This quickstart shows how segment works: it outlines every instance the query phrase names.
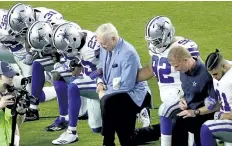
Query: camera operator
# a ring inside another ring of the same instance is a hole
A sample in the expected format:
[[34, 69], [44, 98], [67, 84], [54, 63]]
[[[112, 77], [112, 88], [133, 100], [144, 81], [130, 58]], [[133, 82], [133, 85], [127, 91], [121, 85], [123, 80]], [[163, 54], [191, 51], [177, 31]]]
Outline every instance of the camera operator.
[[[13, 130], [15, 137], [14, 135], [13, 140], [14, 146], [19, 146], [19, 142], [20, 138], [19, 133], [19, 127], [23, 122], [25, 118], [26, 107], [28, 107], [24, 105], [26, 104], [27, 93], [26, 89], [25, 92], [23, 89], [30, 80], [29, 78], [24, 78], [14, 71], [12, 67], [9, 63], [4, 61], [0, 61], [0, 142], [1, 146], [9, 146], [10, 142], [12, 146], [12, 132]], [[13, 117], [15, 117], [15, 119], [13, 122]], [[28, 101], [27, 101], [28, 104], [30, 102]], [[14, 123], [15, 120], [15, 124]]]
[[[5, 88], [4, 87], [4, 81], [0, 79], [0, 142], [1, 146], [9, 146], [10, 142], [11, 144], [12, 128], [12, 120], [11, 109], [6, 108], [9, 106], [15, 105], [14, 104], [14, 100], [11, 99], [15, 98], [11, 95], [3, 95], [7, 92]], [[20, 138], [19, 133], [18, 124], [20, 124], [23, 122], [24, 116], [22, 115], [23, 116], [19, 115], [18, 118], [16, 127], [15, 134], [14, 142], [15, 146], [19, 146], [19, 142]]]

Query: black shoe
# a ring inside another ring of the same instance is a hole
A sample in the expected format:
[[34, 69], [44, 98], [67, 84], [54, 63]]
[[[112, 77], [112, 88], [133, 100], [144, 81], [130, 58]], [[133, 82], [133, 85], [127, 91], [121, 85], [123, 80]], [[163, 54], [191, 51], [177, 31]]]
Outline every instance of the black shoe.
[[87, 112], [83, 115], [78, 117], [78, 120], [88, 120], [88, 112]]
[[64, 120], [66, 119], [62, 117], [61, 119], [61, 117], [57, 117], [53, 124], [46, 127], [45, 130], [48, 131], [55, 132], [53, 131], [58, 131], [68, 128], [68, 121]]
[[38, 110], [33, 109], [29, 108], [28, 108], [26, 112], [26, 116], [24, 121], [27, 122], [28, 121], [32, 121], [39, 120], [39, 114]]

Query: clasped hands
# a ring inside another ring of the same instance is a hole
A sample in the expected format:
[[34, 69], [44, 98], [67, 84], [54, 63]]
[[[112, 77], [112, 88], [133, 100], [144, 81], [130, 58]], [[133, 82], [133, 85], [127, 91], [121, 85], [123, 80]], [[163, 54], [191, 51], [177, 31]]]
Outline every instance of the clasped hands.
[[[187, 110], [188, 106], [186, 100], [183, 98], [182, 97], [179, 103], [179, 106], [182, 111], [176, 115], [181, 116], [184, 118], [191, 117], [196, 117], [195, 110], [190, 110], [192, 109]], [[207, 97], [204, 101], [204, 103], [207, 109], [209, 110], [213, 110], [216, 104], [217, 103], [215, 99], [209, 96], [210, 97]], [[218, 114], [216, 111], [217, 116], [216, 114], [215, 117], [218, 117], [217, 115], [220, 115], [219, 117], [219, 119], [221, 115], [222, 114]]]

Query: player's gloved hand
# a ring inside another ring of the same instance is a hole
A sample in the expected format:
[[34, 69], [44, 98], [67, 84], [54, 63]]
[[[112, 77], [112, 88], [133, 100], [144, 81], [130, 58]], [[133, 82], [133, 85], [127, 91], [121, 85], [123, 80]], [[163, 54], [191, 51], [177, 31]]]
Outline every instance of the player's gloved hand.
[[75, 68], [76, 67], [82, 67], [81, 62], [79, 59], [75, 58], [76, 59], [71, 60], [69, 64], [70, 69], [73, 71]]
[[61, 58], [59, 53], [55, 50], [52, 50], [51, 53], [52, 58], [54, 62], [55, 63], [60, 62], [60, 58]]
[[216, 100], [213, 98], [209, 96], [210, 97], [207, 97], [204, 101], [204, 103], [208, 110], [213, 110], [213, 108], [214, 108], [216, 104]]
[[220, 120], [222, 117], [223, 112], [215, 112], [214, 116], [214, 120]]
[[89, 77], [93, 80], [98, 77], [102, 74], [99, 70], [96, 70], [92, 72], [89, 74]]
[[31, 54], [27, 54], [26, 56], [25, 54], [25, 58], [23, 62], [25, 63], [23, 64], [31, 65], [32, 65], [32, 64], [34, 60], [33, 61], [33, 56]]
[[29, 52], [24, 56], [24, 60], [23, 63], [28, 65], [32, 65], [34, 60], [39, 58], [39, 56], [38, 52], [34, 52], [34, 53]]
[[81, 76], [81, 73], [85, 72], [83, 71], [84, 67], [83, 69], [81, 62], [80, 64], [80, 61], [79, 61], [75, 59], [76, 60], [72, 60], [69, 65], [70, 68], [72, 72], [72, 75], [76, 77]]

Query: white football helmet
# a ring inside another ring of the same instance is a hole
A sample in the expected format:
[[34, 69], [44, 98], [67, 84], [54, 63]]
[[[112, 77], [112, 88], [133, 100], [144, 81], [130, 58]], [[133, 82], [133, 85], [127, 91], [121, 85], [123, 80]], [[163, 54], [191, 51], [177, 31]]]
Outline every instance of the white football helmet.
[[27, 38], [26, 36], [29, 45], [32, 47], [31, 50], [36, 51], [42, 52], [46, 54], [50, 54], [54, 47], [53, 46], [52, 38], [53, 30], [53, 29], [50, 23], [48, 22], [40, 21], [36, 21], [30, 26], [27, 33]]
[[170, 45], [171, 44], [175, 34], [175, 29], [169, 18], [162, 16], [158, 16], [151, 19], [146, 26], [145, 31], [145, 40], [147, 41], [149, 50], [150, 50], [154, 53], [161, 53], [165, 51]]
[[25, 36], [27, 30], [30, 25], [35, 21], [34, 12], [33, 8], [29, 5], [25, 5], [21, 3], [19, 3], [13, 6], [13, 7], [9, 9], [8, 14], [8, 23], [10, 27], [14, 34], [18, 35]]
[[70, 22], [66, 22], [62, 24], [58, 25], [54, 31], [53, 36], [52, 38], [54, 47], [60, 52], [64, 53], [67, 57], [78, 57], [80, 49], [84, 46], [80, 45], [83, 44], [84, 39], [84, 35], [81, 31], [81, 30], [80, 26], [74, 23]]

